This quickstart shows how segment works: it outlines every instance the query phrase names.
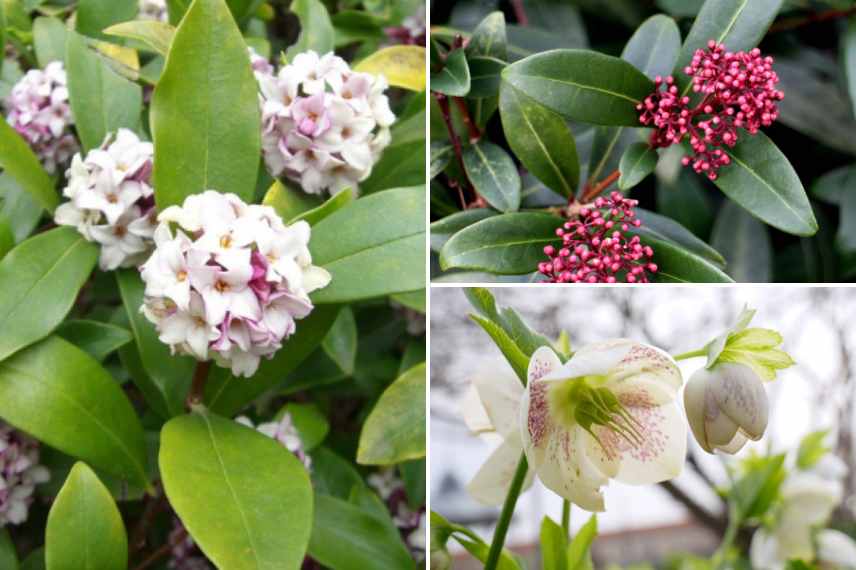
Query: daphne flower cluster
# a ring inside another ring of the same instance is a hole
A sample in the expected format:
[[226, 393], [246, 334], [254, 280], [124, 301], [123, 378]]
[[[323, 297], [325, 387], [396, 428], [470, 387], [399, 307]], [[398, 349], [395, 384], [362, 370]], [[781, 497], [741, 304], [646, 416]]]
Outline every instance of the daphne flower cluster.
[[71, 132], [73, 121], [69, 100], [66, 73], [61, 62], [55, 61], [48, 64], [44, 70], [31, 69], [15, 84], [5, 102], [8, 122], [28, 143], [49, 173], [54, 174], [78, 149], [77, 141]]
[[40, 457], [38, 441], [0, 421], [0, 529], [9, 524], [21, 524], [27, 520], [29, 508], [32, 502], [35, 486], [48, 481], [50, 477], [48, 470], [39, 464]]
[[241, 416], [235, 419], [237, 422], [248, 427], [255, 429], [261, 433], [275, 440], [292, 453], [302, 462], [308, 471], [311, 467], [311, 459], [306, 452], [299, 434], [290, 414], [286, 411], [278, 421], [267, 422], [254, 426], [253, 422], [246, 416]]
[[69, 183], [62, 192], [69, 200], [58, 207], [55, 213], [56, 224], [74, 226], [88, 240], [101, 245], [99, 265], [104, 270], [135, 266], [143, 262], [152, 249], [156, 218], [153, 189], [151, 183], [153, 156], [153, 143], [142, 141], [130, 130], [120, 129], [115, 137], [108, 136], [100, 148], [91, 150], [84, 159], [79, 153], [75, 155], [67, 174]]
[[638, 235], [628, 239], [626, 234], [631, 228], [640, 226], [641, 222], [635, 215], [634, 208], [639, 201], [626, 198], [614, 191], [608, 198], [600, 197], [593, 202], [594, 207], [585, 207], [580, 210], [578, 218], [567, 221], [556, 233], [564, 241], [558, 250], [552, 245], [544, 247], [544, 252], [551, 261], [539, 263], [538, 271], [547, 277], [547, 281], [561, 283], [613, 283], [623, 278], [627, 283], [648, 283], [648, 274], [657, 272], [657, 265], [652, 262], [653, 251], [651, 247], [642, 244]]
[[262, 108], [262, 149], [267, 168], [273, 176], [284, 176], [299, 183], [306, 192], [316, 194], [328, 191], [335, 193], [347, 188], [354, 188], [369, 176], [382, 151], [390, 142], [389, 128], [395, 119], [384, 91], [388, 87], [384, 77], [352, 71], [345, 61], [331, 53], [320, 56], [311, 50], [297, 55], [291, 63], [281, 68], [277, 74], [256, 71]]
[[164, 22], [168, 22], [168, 10], [166, 0], [139, 0], [139, 19], [146, 20], [151, 20]]
[[140, 270], [146, 286], [143, 312], [156, 327], [162, 342], [170, 345], [173, 353], [188, 354], [202, 361], [212, 358], [221, 366], [230, 368], [236, 376], [253, 376], [262, 357], [270, 358], [296, 329], [296, 320], [306, 317], [313, 309], [308, 293], [327, 285], [331, 276], [323, 269], [312, 265], [309, 251], [310, 227], [304, 220], [287, 227], [271, 207], [245, 204], [238, 196], [209, 190], [201, 194], [189, 196], [182, 206], [170, 206], [159, 215], [160, 224], [154, 233], [155, 251]]
[[368, 476], [368, 483], [378, 494], [387, 507], [413, 558], [418, 562], [424, 561], [427, 540], [425, 508], [413, 509], [408, 504], [405, 485], [392, 468], [387, 468]]
[[778, 77], [772, 68], [773, 57], [763, 57], [757, 48], [747, 52], [728, 52], [722, 44], [710, 40], [706, 50], [698, 49], [684, 72], [692, 78], [692, 90], [704, 97], [696, 107], [690, 109], [690, 97], [680, 95], [672, 77], [656, 78], [655, 91], [637, 106], [642, 124], [656, 128], [651, 138], [652, 147], [663, 147], [679, 143], [687, 134], [693, 151], [693, 157], [684, 157], [683, 164], [692, 166], [695, 171], [715, 180], [719, 169], [730, 164], [730, 158], [723, 148], [734, 146], [738, 139], [738, 128], [755, 135], [762, 126], [769, 126], [778, 116], [777, 104], [785, 95], [776, 88]]

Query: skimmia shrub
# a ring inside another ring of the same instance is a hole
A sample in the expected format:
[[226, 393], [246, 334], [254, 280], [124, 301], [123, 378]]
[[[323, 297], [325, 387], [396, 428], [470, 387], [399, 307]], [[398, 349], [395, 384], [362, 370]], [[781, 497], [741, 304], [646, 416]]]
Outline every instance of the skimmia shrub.
[[80, 0], [60, 7], [14, 0], [0, 3], [0, 41], [4, 46], [0, 85], [0, 533], [0, 568], [121, 570], [150, 568], [183, 570], [260, 568], [407, 569], [424, 564], [427, 537], [425, 510], [425, 89], [424, 6], [414, 0], [388, 6], [365, 2], [334, 11], [318, 0], [283, 2]]

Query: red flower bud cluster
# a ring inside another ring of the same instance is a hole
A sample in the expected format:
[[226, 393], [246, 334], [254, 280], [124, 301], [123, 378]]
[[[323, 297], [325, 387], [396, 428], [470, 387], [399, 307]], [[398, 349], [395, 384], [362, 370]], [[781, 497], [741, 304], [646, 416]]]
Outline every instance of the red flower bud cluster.
[[772, 68], [773, 57], [763, 57], [757, 48], [747, 52], [727, 52], [723, 45], [711, 40], [706, 50], [698, 49], [684, 72], [692, 78], [693, 91], [704, 96], [695, 108], [690, 108], [690, 97], [680, 95], [672, 77], [655, 79], [655, 91], [637, 106], [642, 124], [656, 128], [651, 138], [652, 147], [663, 147], [678, 143], [688, 134], [693, 156], [684, 157], [683, 164], [692, 166], [695, 171], [706, 175], [712, 180], [716, 179], [719, 168], [730, 164], [730, 158], [723, 148], [735, 146], [738, 138], [738, 128], [755, 135], [762, 126], [769, 126], [778, 116], [777, 104], [785, 95], [777, 89], [778, 77]]
[[539, 264], [538, 271], [547, 277], [549, 282], [562, 283], [614, 283], [620, 279], [630, 283], [648, 283], [648, 274], [657, 272], [657, 265], [651, 262], [653, 251], [651, 247], [641, 244], [638, 235], [628, 239], [626, 233], [633, 227], [639, 227], [641, 222], [635, 215], [634, 208], [639, 201], [625, 198], [618, 192], [613, 192], [608, 198], [600, 197], [595, 200], [592, 207], [581, 208], [578, 219], [568, 220], [555, 233], [562, 238], [562, 247], [558, 250], [553, 246], [546, 246], [543, 251], [551, 260]]

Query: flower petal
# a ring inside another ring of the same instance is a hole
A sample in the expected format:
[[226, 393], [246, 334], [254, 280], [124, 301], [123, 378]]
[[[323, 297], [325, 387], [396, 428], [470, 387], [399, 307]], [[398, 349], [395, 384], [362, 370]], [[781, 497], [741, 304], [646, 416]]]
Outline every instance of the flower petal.
[[[472, 497], [482, 504], [491, 505], [501, 505], [509, 489], [522, 453], [522, 447], [519, 436], [515, 434], [500, 445], [488, 458], [467, 486], [468, 491]], [[523, 491], [530, 488], [534, 479], [534, 471], [530, 468], [523, 485]]]
[[462, 397], [460, 409], [465, 422], [470, 431], [475, 434], [491, 432], [495, 431], [494, 427], [489, 418], [475, 386], [471, 384], [467, 389]]
[[684, 405], [686, 414], [688, 421], [696, 440], [703, 449], [709, 453], [713, 453], [713, 449], [707, 439], [704, 414], [705, 410], [706, 378], [708, 373], [705, 369], [700, 369], [691, 376], [684, 389]]
[[592, 375], [604, 376], [610, 373], [622, 360], [628, 353], [635, 343], [626, 339], [613, 339], [585, 346], [578, 350], [569, 361], [543, 376], [543, 380], [558, 380]]
[[550, 347], [542, 346], [535, 351], [530, 359], [527, 374], [527, 384], [531, 384], [532, 382], [548, 376], [554, 371], [562, 367], [560, 359]]
[[642, 439], [642, 443], [633, 445], [626, 438], [617, 438], [617, 450], [621, 459], [620, 467], [615, 479], [630, 484], [652, 484], [675, 478], [681, 473], [686, 458], [687, 430], [680, 408], [674, 403], [657, 406], [645, 405], [644, 401], [631, 401], [625, 397], [622, 403], [637, 423], [636, 430]]
[[721, 363], [714, 367], [713, 372], [717, 378], [709, 384], [708, 390], [716, 402], [718, 408], [739, 426], [746, 436], [754, 440], [760, 439], [766, 430], [768, 419], [768, 399], [762, 382], [752, 369], [745, 365], [732, 363]]
[[670, 355], [655, 347], [639, 343], [633, 343], [619, 363], [611, 371], [607, 385], [617, 396], [630, 391], [635, 392], [642, 388], [647, 392], [648, 398], [657, 404], [669, 402], [674, 399], [683, 383], [681, 372]]
[[850, 537], [842, 532], [830, 529], [826, 529], [819, 531], [816, 538], [818, 546], [818, 551], [817, 555], [818, 561], [832, 567], [853, 568], [856, 563], [856, 542]]
[[523, 387], [516, 375], [507, 365], [503, 364], [492, 374], [481, 373], [474, 378], [473, 382], [489, 419], [495, 430], [505, 438], [519, 430], [518, 418]]

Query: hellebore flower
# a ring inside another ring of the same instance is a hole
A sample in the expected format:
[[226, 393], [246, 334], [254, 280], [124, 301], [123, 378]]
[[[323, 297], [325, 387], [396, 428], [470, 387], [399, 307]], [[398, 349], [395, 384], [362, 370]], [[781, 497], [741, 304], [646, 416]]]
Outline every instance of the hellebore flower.
[[682, 383], [681, 374], [672, 357], [656, 348], [624, 339], [616, 339], [590, 345], [578, 350], [564, 366], [551, 348], [541, 347], [533, 354], [528, 370], [528, 383], [521, 403], [520, 416], [523, 447], [530, 464], [546, 487], [586, 510], [604, 511], [604, 501], [600, 488], [612, 479], [631, 484], [651, 484], [676, 477], [681, 471], [686, 451], [686, 428], [675, 400]]

